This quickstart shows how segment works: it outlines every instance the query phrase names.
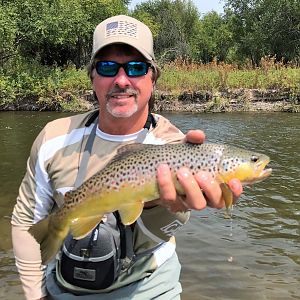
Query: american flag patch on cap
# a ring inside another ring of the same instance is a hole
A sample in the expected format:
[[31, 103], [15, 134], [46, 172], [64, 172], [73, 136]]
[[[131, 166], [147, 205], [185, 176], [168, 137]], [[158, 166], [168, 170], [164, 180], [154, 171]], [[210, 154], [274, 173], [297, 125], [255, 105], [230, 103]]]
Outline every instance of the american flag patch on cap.
[[118, 21], [116, 21], [114, 22], [108, 23], [106, 26], [106, 31], [111, 30], [118, 28]]
[[115, 21], [106, 24], [105, 36], [106, 38], [114, 36], [125, 36], [137, 38], [138, 36], [137, 28], [137, 24], [131, 22], [125, 21]]

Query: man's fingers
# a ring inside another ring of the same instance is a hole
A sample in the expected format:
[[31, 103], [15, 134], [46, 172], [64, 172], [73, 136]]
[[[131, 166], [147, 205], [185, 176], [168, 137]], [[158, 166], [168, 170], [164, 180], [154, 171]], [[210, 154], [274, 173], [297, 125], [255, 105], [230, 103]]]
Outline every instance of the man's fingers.
[[176, 197], [176, 192], [175, 187], [173, 183], [171, 173], [169, 168], [167, 164], [161, 164], [158, 166], [157, 173], [157, 179], [160, 193], [160, 197], [162, 201], [168, 202], [172, 202], [175, 201]]
[[191, 172], [186, 168], [182, 167], [177, 173], [177, 177], [186, 194], [185, 202], [186, 204], [185, 206], [190, 209], [200, 210], [206, 207], [206, 201], [203, 195], [199, 186]]
[[188, 142], [192, 143], [201, 144], [203, 143], [205, 139], [205, 135], [203, 131], [199, 130], [192, 130], [188, 131], [185, 137], [185, 140]]
[[[172, 178], [171, 172], [167, 164], [160, 164], [157, 170], [157, 179], [159, 188], [160, 196], [159, 204], [165, 206], [172, 212], [183, 211], [190, 209], [200, 210], [206, 207], [207, 205], [214, 208], [220, 208], [224, 207], [225, 203], [222, 195], [222, 191], [218, 182], [214, 180], [211, 173], [202, 171], [193, 176], [191, 171], [185, 167], [180, 168], [177, 173], [177, 178], [185, 193], [185, 197], [178, 196]], [[240, 196], [243, 190], [241, 183], [238, 179], [232, 179], [228, 184], [233, 193], [234, 201]]]
[[169, 167], [165, 164], [162, 164], [158, 166], [157, 173], [157, 178], [160, 194], [160, 204], [163, 206], [167, 207], [171, 212], [185, 211], [189, 208], [181, 196], [177, 195], [177, 193], [174, 185]]
[[211, 174], [207, 172], [201, 171], [195, 175], [195, 179], [196, 179], [202, 191], [205, 195], [206, 201], [207, 199], [207, 204], [211, 207], [217, 208], [221, 208], [224, 207], [224, 201], [222, 198], [222, 192], [220, 187], [218, 183], [212, 178]]

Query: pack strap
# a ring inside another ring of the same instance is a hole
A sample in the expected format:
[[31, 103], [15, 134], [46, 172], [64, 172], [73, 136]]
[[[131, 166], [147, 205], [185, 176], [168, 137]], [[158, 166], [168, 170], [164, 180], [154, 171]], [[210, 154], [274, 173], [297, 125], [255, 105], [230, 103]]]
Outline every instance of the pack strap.
[[91, 132], [88, 137], [87, 141], [85, 145], [84, 151], [80, 161], [79, 168], [77, 174], [77, 176], [75, 180], [74, 187], [77, 188], [83, 183], [86, 173], [86, 171], [89, 159], [91, 155], [92, 150], [97, 128], [98, 123], [96, 122], [93, 127]]
[[115, 211], [113, 214], [115, 215], [119, 229], [120, 233], [120, 246], [121, 250], [120, 259], [128, 259], [132, 260], [133, 256], [134, 256], [133, 239], [133, 232], [130, 225], [129, 226], [125, 226], [121, 221], [120, 215], [118, 211]]

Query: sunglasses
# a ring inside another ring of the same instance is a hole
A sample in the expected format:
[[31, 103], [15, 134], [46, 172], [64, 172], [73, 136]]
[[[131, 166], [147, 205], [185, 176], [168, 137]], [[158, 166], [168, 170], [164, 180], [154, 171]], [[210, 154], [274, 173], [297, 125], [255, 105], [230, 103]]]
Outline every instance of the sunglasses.
[[95, 67], [98, 74], [104, 77], [112, 77], [116, 76], [119, 71], [120, 68], [122, 67], [128, 77], [137, 77], [146, 75], [151, 64], [146, 62], [140, 61], [131, 61], [123, 64], [112, 61], [97, 61]]

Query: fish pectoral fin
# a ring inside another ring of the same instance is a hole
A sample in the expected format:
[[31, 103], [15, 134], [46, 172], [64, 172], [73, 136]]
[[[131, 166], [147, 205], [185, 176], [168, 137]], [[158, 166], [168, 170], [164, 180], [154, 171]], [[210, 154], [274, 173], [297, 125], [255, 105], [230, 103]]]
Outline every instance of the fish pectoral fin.
[[222, 191], [222, 195], [225, 202], [226, 209], [228, 210], [228, 209], [232, 208], [233, 200], [233, 194], [231, 190], [227, 184], [225, 183], [221, 183], [220, 186]]
[[89, 217], [79, 218], [71, 222], [70, 229], [71, 233], [75, 239], [80, 239], [82, 238], [92, 231], [100, 222], [102, 218], [102, 216], [96, 215], [98, 216], [93, 216]]
[[138, 219], [142, 212], [144, 205], [144, 203], [142, 202], [135, 202], [137, 203], [127, 205], [122, 207], [119, 211], [120, 216], [121, 220], [124, 225], [129, 225], [133, 223]]

